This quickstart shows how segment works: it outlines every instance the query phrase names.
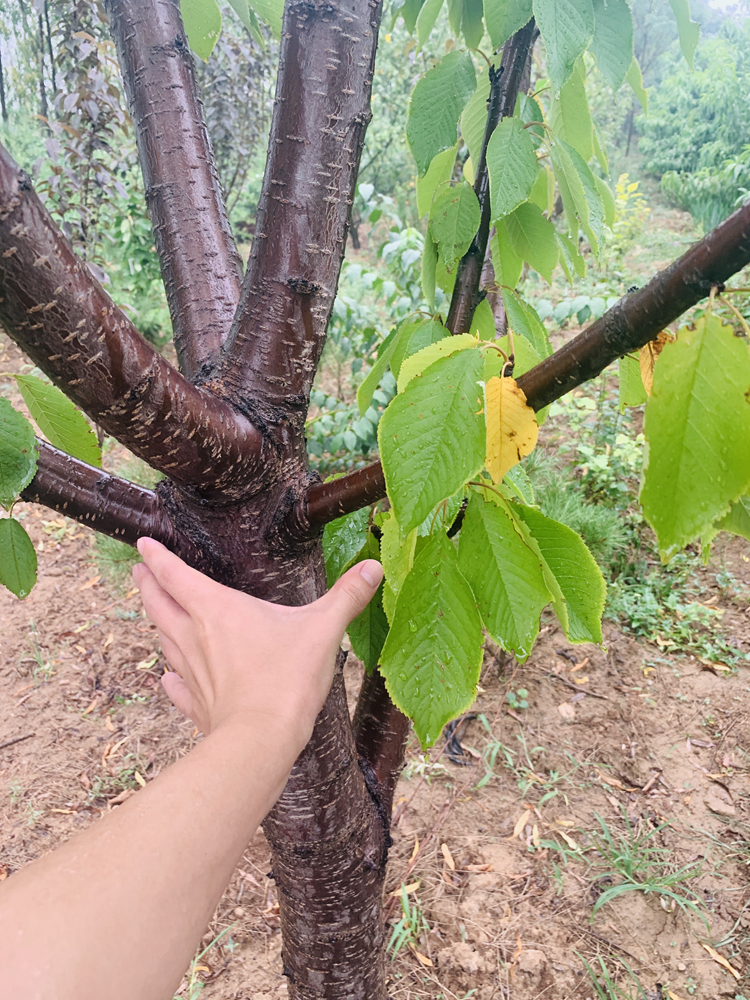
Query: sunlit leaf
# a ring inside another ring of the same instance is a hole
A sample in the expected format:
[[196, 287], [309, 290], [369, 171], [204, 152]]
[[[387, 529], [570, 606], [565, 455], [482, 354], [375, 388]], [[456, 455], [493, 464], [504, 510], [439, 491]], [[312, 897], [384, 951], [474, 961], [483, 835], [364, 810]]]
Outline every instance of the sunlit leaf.
[[396, 605], [394, 619], [381, 656], [381, 669], [389, 694], [396, 705], [413, 720], [417, 736], [424, 747], [434, 744], [446, 723], [470, 706], [474, 699], [482, 661], [482, 636], [481, 619], [472, 590], [459, 570], [455, 548], [442, 531], [426, 540], [401, 588]]
[[535, 413], [527, 404], [525, 395], [512, 377], [491, 377], [485, 386], [487, 436], [486, 467], [495, 483], [500, 483], [507, 472], [537, 446], [538, 426]]

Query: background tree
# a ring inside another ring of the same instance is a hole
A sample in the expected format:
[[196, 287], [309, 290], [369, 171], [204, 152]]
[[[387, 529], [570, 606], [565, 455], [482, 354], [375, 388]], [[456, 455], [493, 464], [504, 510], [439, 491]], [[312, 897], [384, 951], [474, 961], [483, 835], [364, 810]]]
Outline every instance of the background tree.
[[[180, 371], [148, 344], [75, 254], [6, 150], [0, 153], [0, 321], [31, 358], [89, 417], [165, 477], [153, 491], [105, 473], [85, 423], [45, 381], [19, 376], [28, 407], [49, 440], [36, 439], [29, 423], [0, 399], [0, 500], [10, 511], [17, 495], [48, 505], [128, 543], [148, 533], [215, 578], [268, 600], [294, 604], [313, 600], [353, 559], [380, 556], [387, 574], [381, 594], [349, 630], [352, 644], [368, 668], [353, 721], [349, 718], [340, 670], [309, 745], [265, 825], [280, 900], [285, 969], [292, 997], [385, 998], [382, 895], [392, 797], [411, 717], [425, 744], [474, 697], [484, 629], [520, 659], [532, 649], [541, 609], [551, 602], [570, 641], [599, 641], [604, 581], [580, 538], [535, 507], [517, 462], [536, 442], [536, 413], [620, 357], [623, 404], [641, 401], [654, 377], [646, 424], [651, 452], [642, 498], [665, 557], [699, 536], [708, 541], [720, 529], [744, 532], [750, 469], [750, 357], [746, 340], [711, 314], [664, 348], [653, 371], [629, 356], [750, 260], [750, 210], [742, 209], [641, 290], [631, 293], [554, 355], [536, 311], [514, 289], [525, 262], [544, 274], [559, 264], [572, 275], [584, 268], [583, 239], [595, 253], [613, 208], [605, 155], [589, 114], [584, 82], [588, 47], [612, 86], [640, 84], [628, 4], [575, 0], [561, 19], [558, 4], [449, 4], [450, 50], [414, 83], [405, 130], [417, 167], [417, 212], [428, 217], [421, 267], [422, 309], [405, 318], [381, 345], [358, 396], [363, 421], [388, 367], [398, 392], [379, 421], [380, 463], [323, 484], [310, 469], [305, 442], [306, 410], [334, 303], [366, 129], [381, 9], [376, 3], [286, 4], [283, 32], [279, 8], [235, 6], [250, 31], [259, 32], [258, 15], [280, 34], [279, 70], [265, 175], [245, 276], [226, 215], [179, 9], [174, 1], [109, 0], [108, 11], [130, 107]], [[18, 520], [0, 519], [0, 579], [17, 594], [27, 593], [35, 577], [35, 554]], [[207, 58], [221, 26], [219, 7], [187, 5], [189, 43]], [[513, 334], [498, 340], [482, 284], [488, 250]], [[408, 3], [401, 15], [423, 44], [435, 24], [441, 5]], [[541, 99], [523, 89], [538, 35], [547, 79]], [[686, 5], [675, 1], [679, 34], [689, 59], [698, 39]], [[564, 228], [550, 221], [558, 191], [566, 214]], [[417, 247], [398, 246], [400, 266]], [[486, 54], [473, 60], [487, 30]]]

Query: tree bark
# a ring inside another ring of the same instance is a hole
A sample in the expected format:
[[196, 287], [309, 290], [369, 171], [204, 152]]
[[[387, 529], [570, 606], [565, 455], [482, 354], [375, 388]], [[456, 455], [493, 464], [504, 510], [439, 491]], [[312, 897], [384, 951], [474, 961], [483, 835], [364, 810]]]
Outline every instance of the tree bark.
[[240, 294], [242, 266], [228, 222], [195, 79], [194, 64], [183, 27], [178, 0], [106, 0], [113, 34], [134, 124], [145, 189], [163, 275], [180, 368], [191, 381], [207, 378], [230, 329]]
[[206, 391], [192, 385], [142, 338], [129, 319], [117, 308], [76, 255], [34, 193], [29, 178], [0, 145], [0, 324], [45, 373], [90, 417], [152, 466], [178, 482], [212, 495], [239, 496], [255, 483], [263, 441], [247, 417]]
[[0, 111], [3, 121], [8, 122], [8, 115], [6, 103], [5, 80], [2, 59], [2, 52], [0, 48]]
[[290, 0], [285, 9], [277, 87], [268, 156], [251, 255], [244, 281], [240, 306], [224, 355], [215, 390], [263, 406], [263, 419], [274, 421], [279, 410], [293, 422], [296, 432], [301, 434], [310, 390], [324, 342], [346, 245], [347, 228], [365, 132], [370, 119], [370, 98], [382, 0]]
[[[539, 410], [599, 373], [619, 357], [636, 350], [655, 338], [659, 332], [710, 293], [712, 287], [723, 288], [725, 282], [750, 262], [750, 208], [750, 203], [739, 209], [667, 268], [656, 274], [646, 286], [625, 296], [599, 319], [562, 348], [520, 377], [518, 381], [532, 409]], [[375, 502], [387, 495], [381, 463], [377, 462], [328, 483], [315, 483], [308, 490], [296, 516], [298, 530], [317, 531], [329, 521]]]

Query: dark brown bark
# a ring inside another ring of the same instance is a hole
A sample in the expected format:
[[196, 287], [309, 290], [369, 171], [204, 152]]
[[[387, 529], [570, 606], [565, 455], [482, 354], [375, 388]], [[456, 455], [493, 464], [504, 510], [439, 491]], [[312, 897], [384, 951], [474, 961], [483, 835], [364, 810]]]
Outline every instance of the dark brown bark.
[[382, 0], [290, 0], [285, 8], [275, 105], [269, 142], [269, 150], [252, 249], [237, 317], [225, 351], [217, 391], [253, 401], [271, 421], [280, 408], [301, 432], [309, 393], [323, 346], [345, 250], [347, 227], [366, 127], [370, 119], [370, 98]]
[[[750, 208], [749, 204], [742, 207], [663, 271], [659, 272], [644, 288], [626, 295], [597, 321], [562, 348], [518, 379], [530, 405], [537, 411], [595, 376], [619, 357], [636, 350], [656, 337], [660, 331], [709, 294], [712, 287], [722, 288], [726, 281], [750, 262]], [[382, 499], [386, 492], [382, 466], [378, 462], [331, 482], [313, 484], [306, 493], [304, 509], [298, 510], [296, 524], [315, 532], [331, 520]]]
[[513, 35], [505, 44], [499, 69], [490, 66], [490, 92], [487, 118], [480, 155], [476, 168], [474, 190], [480, 204], [481, 218], [479, 229], [469, 249], [459, 263], [446, 326], [453, 335], [470, 331], [475, 310], [484, 297], [481, 280], [489, 240], [491, 211], [489, 174], [486, 161], [487, 145], [500, 120], [513, 114], [520, 87], [537, 33], [535, 21], [531, 19], [528, 24]]
[[[178, 547], [176, 530], [166, 513], [157, 493], [86, 464], [55, 448], [43, 440], [38, 440], [39, 453], [37, 471], [31, 483], [21, 494], [23, 500], [43, 504], [98, 531], [131, 545], [145, 535], [156, 538], [173, 550]], [[185, 540], [180, 540], [179, 547], [185, 548]]]
[[262, 439], [247, 418], [208, 392], [192, 385], [142, 338], [131, 322], [112, 302], [63, 237], [32, 190], [30, 179], [0, 146], [0, 321], [7, 332], [59, 387], [96, 422], [154, 468], [198, 490], [236, 496], [247, 490], [257, 474]]
[[352, 725], [362, 768], [368, 768], [377, 783], [377, 796], [384, 816], [390, 818], [395, 788], [403, 766], [406, 744], [411, 725], [410, 721], [393, 703], [385, 687], [385, 682], [381, 673], [376, 670], [364, 677]]
[[195, 81], [194, 65], [182, 24], [178, 0], [106, 0], [119, 61], [135, 127], [140, 162], [173, 325], [175, 346], [182, 371], [191, 381], [208, 374], [228, 334], [240, 294], [242, 266], [228, 222]]

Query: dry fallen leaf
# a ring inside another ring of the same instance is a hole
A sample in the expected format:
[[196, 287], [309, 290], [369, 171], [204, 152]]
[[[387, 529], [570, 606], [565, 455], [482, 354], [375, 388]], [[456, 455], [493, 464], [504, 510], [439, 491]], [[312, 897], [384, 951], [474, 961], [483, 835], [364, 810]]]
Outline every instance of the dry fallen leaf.
[[573, 850], [577, 850], [578, 848], [577, 842], [563, 831], [559, 829], [558, 833], [564, 840], [569, 847]]
[[408, 895], [417, 890], [421, 884], [421, 880], [416, 880], [416, 881], [405, 886], [400, 887], [389, 894], [389, 898], [399, 898], [404, 890]]
[[99, 701], [99, 695], [92, 700], [92, 701], [86, 709], [81, 713], [82, 717], [87, 715], [91, 713], [97, 705]]
[[467, 864], [463, 870], [474, 873], [485, 872], [493, 871], [493, 864]]
[[415, 841], [413, 850], [410, 859], [409, 858], [410, 863], [415, 859], [419, 851], [420, 846], [419, 841], [417, 834], [415, 834]]
[[135, 779], [141, 787], [146, 787], [146, 781], [140, 773], [136, 770], [134, 774]]
[[158, 654], [153, 654], [152, 656], [144, 660], [137, 664], [136, 669], [140, 670], [144, 670], [151, 669], [156, 663], [158, 659]]
[[79, 591], [83, 591], [98, 584], [101, 579], [101, 574], [89, 579], [89, 580], [79, 587]]
[[736, 980], [740, 980], [740, 973], [721, 955], [711, 947], [703, 942], [701, 945], [707, 952], [713, 960], [726, 969], [734, 976]]
[[109, 716], [107, 716], [105, 720], [105, 726], [110, 732], [114, 732], [115, 728]]
[[110, 632], [103, 645], [103, 650], [105, 650], [113, 643], [114, 639], [114, 633]]
[[428, 957], [422, 954], [412, 945], [411, 946], [414, 954], [419, 961], [422, 965], [432, 967], [433, 963]]
[[535, 413], [527, 404], [525, 395], [513, 378], [493, 376], [486, 384], [486, 415], [487, 435], [486, 466], [494, 482], [499, 484], [507, 472], [534, 449], [538, 435], [538, 426]]
[[441, 851], [446, 863], [451, 870], [451, 871], [455, 871], [455, 863], [451, 853], [446, 843], [441, 843]]
[[565, 702], [557, 706], [557, 710], [561, 717], [569, 720], [574, 718], [576, 713], [574, 706], [568, 702]]
[[520, 816], [514, 827], [513, 833], [510, 839], [514, 839], [521, 836], [527, 823], [531, 816], [531, 810], [527, 809]]

